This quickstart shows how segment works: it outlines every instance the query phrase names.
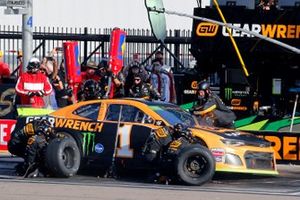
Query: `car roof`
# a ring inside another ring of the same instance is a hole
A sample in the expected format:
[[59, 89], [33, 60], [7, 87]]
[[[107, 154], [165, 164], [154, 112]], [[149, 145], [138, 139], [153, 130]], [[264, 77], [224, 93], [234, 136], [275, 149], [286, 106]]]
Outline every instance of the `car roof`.
[[145, 104], [149, 106], [162, 106], [179, 107], [175, 104], [174, 104], [166, 102], [154, 100], [148, 100], [141, 98], [119, 98], [117, 99], [106, 99], [94, 100], [79, 102], [80, 103], [86, 104], [91, 103], [103, 102], [107, 101], [112, 103], [120, 101], [134, 101], [139, 102]]
[[166, 105], [168, 106], [172, 106], [177, 107], [177, 105], [170, 103], [161, 101], [151, 100], [153, 101], [143, 99], [141, 98], [125, 98], [125, 99], [137, 101], [148, 105], [151, 106], [163, 106], [161, 105], [166, 106]]
[[67, 106], [63, 108], [61, 108], [51, 113], [50, 114], [50, 115], [55, 116], [64, 116], [66, 112], [67, 114], [75, 109], [85, 105], [104, 102], [108, 104], [114, 104], [114, 103], [118, 104], [129, 103], [127, 104], [132, 105], [137, 104], [134, 102], [137, 102], [145, 105], [146, 106], [164, 106], [177, 108], [178, 106], [174, 104], [164, 102], [160, 101], [151, 101], [140, 98], [122, 98], [118, 99], [106, 99], [94, 100], [78, 102], [78, 103]]

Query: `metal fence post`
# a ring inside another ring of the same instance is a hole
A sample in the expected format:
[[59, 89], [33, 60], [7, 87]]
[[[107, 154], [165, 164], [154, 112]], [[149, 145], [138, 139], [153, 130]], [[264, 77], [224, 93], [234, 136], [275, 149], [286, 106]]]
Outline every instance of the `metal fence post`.
[[[86, 65], [87, 64], [88, 50], [88, 44], [87, 40], [84, 40], [84, 61], [83, 65]], [[88, 35], [88, 29], [86, 26], [84, 29], [84, 35]]]
[[[180, 44], [176, 43], [174, 45], [174, 54], [176, 58], [178, 58], [179, 61], [180, 59]], [[174, 66], [175, 72], [178, 72], [179, 68], [179, 66], [180, 66], [178, 62], [174, 62]], [[180, 30], [175, 30], [174, 34], [175, 38], [179, 38], [180, 36]]]
[[46, 55], [45, 43], [45, 39], [43, 39], [42, 42], [42, 51], [43, 59]]

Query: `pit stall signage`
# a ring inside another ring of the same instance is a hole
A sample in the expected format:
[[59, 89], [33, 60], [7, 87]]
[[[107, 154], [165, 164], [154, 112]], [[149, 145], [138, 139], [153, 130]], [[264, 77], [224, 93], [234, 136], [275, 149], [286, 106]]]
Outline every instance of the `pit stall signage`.
[[285, 132], [287, 133], [276, 132], [272, 132], [252, 131], [250, 132], [261, 137], [270, 142], [271, 142], [273, 149], [274, 147], [275, 156], [277, 163], [288, 164], [290, 163], [295, 164], [300, 164], [300, 132], [298, 133], [291, 133]]
[[[253, 10], [236, 7], [224, 7], [222, 10], [228, 24], [254, 32], [270, 38], [275, 39], [298, 48], [300, 47], [300, 14], [299, 9], [287, 10], [275, 10], [268, 12], [261, 12], [257, 9]], [[227, 29], [223, 26], [194, 19], [193, 23], [192, 40], [192, 54], [200, 59], [204, 66], [209, 64], [204, 62], [224, 63], [224, 61], [238, 63], [238, 59], [232, 60], [228, 59], [230, 55], [235, 55], [235, 51], [230, 41]], [[259, 39], [247, 33], [230, 29], [232, 34], [243, 56], [245, 54], [244, 59], [248, 65], [252, 65], [254, 58], [266, 59], [268, 57], [280, 61], [280, 56], [288, 56], [292, 53], [280, 47], [271, 43]], [[210, 8], [194, 8], [194, 15], [213, 19], [218, 21], [222, 21], [216, 9]], [[293, 64], [298, 62], [296, 58], [288, 61], [284, 60], [284, 62], [290, 62]], [[214, 60], [209, 62], [208, 58]], [[213, 59], [210, 57], [212, 56], [216, 57]]]
[[15, 116], [13, 101], [15, 94], [15, 84], [1, 84], [0, 91], [0, 153], [7, 153], [7, 144], [10, 138], [11, 133], [14, 129], [16, 123]]
[[14, 129], [15, 128], [16, 120], [6, 119], [0, 119], [0, 153], [7, 153], [7, 146], [8, 142], [10, 139], [11, 133]]

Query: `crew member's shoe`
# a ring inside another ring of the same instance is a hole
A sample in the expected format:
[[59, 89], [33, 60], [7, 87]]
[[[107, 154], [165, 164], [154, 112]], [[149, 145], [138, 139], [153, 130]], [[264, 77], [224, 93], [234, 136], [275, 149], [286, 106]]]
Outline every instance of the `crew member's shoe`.
[[35, 170], [29, 173], [28, 174], [25, 178], [35, 178], [40, 177], [40, 173], [37, 167]]

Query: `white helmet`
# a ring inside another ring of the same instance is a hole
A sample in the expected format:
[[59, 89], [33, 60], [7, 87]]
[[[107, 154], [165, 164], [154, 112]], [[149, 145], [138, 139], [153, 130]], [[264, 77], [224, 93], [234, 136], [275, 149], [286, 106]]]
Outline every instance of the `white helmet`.
[[32, 57], [29, 61], [28, 65], [27, 66], [27, 70], [30, 71], [34, 72], [38, 71], [40, 67], [40, 63], [39, 59], [38, 59], [34, 57]]

